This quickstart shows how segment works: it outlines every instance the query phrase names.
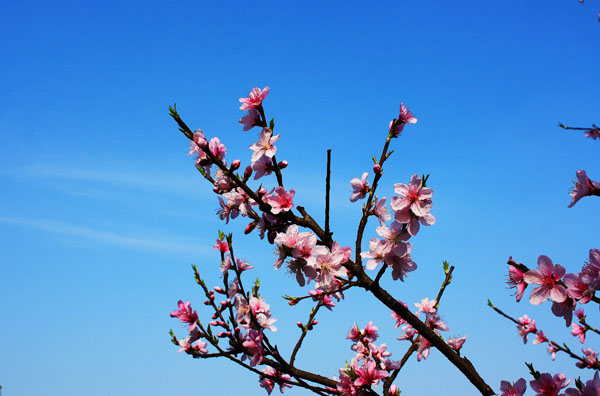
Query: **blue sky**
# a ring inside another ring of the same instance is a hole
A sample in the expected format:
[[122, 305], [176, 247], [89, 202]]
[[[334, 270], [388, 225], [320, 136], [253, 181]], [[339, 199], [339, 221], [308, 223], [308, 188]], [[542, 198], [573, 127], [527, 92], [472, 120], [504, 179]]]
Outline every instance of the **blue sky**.
[[[109, 1], [93, 3], [24, 1], [0, 4], [0, 132], [4, 140], [0, 148], [0, 266], [0, 382], [6, 395], [227, 395], [240, 390], [249, 395], [264, 395], [255, 376], [221, 361], [197, 361], [178, 353], [168, 339], [169, 328], [184, 336], [184, 326], [168, 317], [178, 299], [189, 300], [201, 311], [202, 295], [193, 282], [190, 264], [197, 264], [211, 285], [218, 282], [218, 254], [211, 248], [219, 229], [235, 234], [238, 255], [256, 266], [251, 279], [259, 276], [280, 330], [273, 338], [286, 350], [298, 333], [294, 322], [305, 319], [309, 306], [288, 307], [280, 295], [303, 293], [285, 274], [272, 271], [272, 247], [254, 236], [242, 237], [240, 221], [226, 226], [214, 215], [218, 202], [187, 156], [187, 143], [168, 115], [168, 106], [176, 102], [184, 121], [211, 136], [219, 136], [228, 148], [228, 158], [249, 162], [256, 131], [242, 132], [237, 121], [243, 114], [237, 100], [255, 86], [272, 88], [264, 104], [269, 117], [275, 117], [280, 137], [277, 157], [290, 163], [284, 174], [286, 185], [297, 189], [296, 201], [322, 222], [325, 150], [333, 148], [332, 228], [339, 243], [352, 245], [361, 205], [349, 203], [350, 179], [371, 168], [371, 154], [380, 155], [389, 120], [397, 115], [400, 100], [414, 112], [420, 123], [407, 127], [386, 167], [380, 194], [391, 197], [394, 183], [407, 183], [413, 173], [429, 173], [437, 225], [422, 230], [413, 243], [413, 256], [419, 267], [403, 284], [385, 281], [393, 293], [408, 303], [435, 296], [442, 279], [442, 259], [456, 265], [455, 277], [442, 302], [441, 313], [455, 335], [469, 335], [463, 351], [497, 391], [500, 379], [515, 380], [527, 373], [522, 361], [535, 361], [539, 370], [579, 375], [571, 361], [559, 356], [553, 364], [542, 347], [522, 344], [513, 327], [486, 307], [487, 297], [516, 317], [528, 312], [546, 333], [579, 349], [580, 345], [544, 306], [516, 305], [504, 283], [508, 255], [533, 267], [539, 254], [545, 254], [571, 271], [578, 271], [591, 248], [598, 248], [598, 201], [587, 198], [568, 210], [570, 187], [577, 169], [586, 169], [589, 176], [599, 180], [598, 143], [555, 127], [558, 122], [581, 127], [600, 122], [598, 109], [600, 28], [596, 16], [600, 3], [566, 0], [526, 2], [353, 2], [161, 2]], [[387, 311], [356, 290], [332, 313], [324, 312], [297, 363], [331, 377], [353, 356], [344, 336], [354, 321], [363, 326], [372, 318], [397, 359], [405, 352]], [[426, 362], [411, 361], [397, 379], [403, 394], [473, 394], [477, 392], [435, 351]], [[370, 223], [366, 240], [375, 232]], [[290, 395], [307, 394], [292, 388]]]

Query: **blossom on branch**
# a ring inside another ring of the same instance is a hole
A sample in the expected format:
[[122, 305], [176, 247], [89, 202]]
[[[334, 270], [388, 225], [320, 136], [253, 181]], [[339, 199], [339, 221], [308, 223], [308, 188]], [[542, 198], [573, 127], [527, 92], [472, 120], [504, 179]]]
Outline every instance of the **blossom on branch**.
[[578, 170], [576, 173], [577, 180], [575, 181], [575, 185], [570, 194], [572, 200], [568, 207], [569, 208], [573, 207], [580, 199], [586, 196], [595, 195], [600, 195], [600, 183], [593, 181], [587, 177], [585, 170]]
[[243, 104], [240, 107], [241, 110], [249, 110], [261, 106], [264, 99], [267, 95], [269, 91], [269, 87], [268, 86], [263, 89], [256, 87], [252, 89], [252, 90], [247, 97], [238, 99]]
[[567, 300], [566, 288], [558, 283], [565, 274], [565, 268], [558, 264], [554, 265], [551, 259], [543, 254], [538, 257], [538, 269], [528, 271], [524, 276], [524, 280], [529, 284], [536, 284], [541, 286], [534, 289], [530, 296], [530, 303], [534, 305], [539, 305], [548, 298], [555, 302], [560, 303]]

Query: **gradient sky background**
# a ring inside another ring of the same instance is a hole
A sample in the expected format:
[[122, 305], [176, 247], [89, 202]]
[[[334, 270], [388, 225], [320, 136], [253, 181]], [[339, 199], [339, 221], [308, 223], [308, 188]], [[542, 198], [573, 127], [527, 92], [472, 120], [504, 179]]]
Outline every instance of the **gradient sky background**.
[[[234, 233], [238, 255], [256, 266], [248, 281], [259, 276], [280, 330], [272, 338], [287, 352], [299, 333], [294, 322], [307, 318], [308, 304], [289, 308], [280, 295], [302, 293], [293, 280], [272, 269], [272, 247], [255, 235], [242, 237], [243, 221], [226, 226], [214, 215], [218, 202], [187, 156], [188, 143], [167, 113], [174, 101], [187, 124], [219, 138], [228, 146], [228, 157], [248, 165], [257, 130], [243, 133], [237, 121], [243, 114], [237, 101], [253, 87], [272, 87], [264, 105], [268, 116], [277, 119], [278, 159], [289, 160], [284, 182], [298, 191], [295, 200], [322, 222], [326, 148], [333, 148], [332, 228], [339, 243], [352, 246], [361, 205], [349, 203], [350, 179], [371, 168], [371, 154], [380, 154], [389, 124], [402, 100], [420, 121], [407, 127], [385, 169], [380, 195], [393, 196], [393, 183], [407, 183], [413, 173], [429, 173], [437, 225], [423, 229], [413, 242], [413, 256], [419, 267], [404, 283], [384, 281], [394, 295], [411, 304], [426, 296], [434, 299], [443, 277], [441, 261], [456, 265], [454, 280], [444, 296], [440, 310], [453, 335], [469, 335], [463, 351], [497, 392], [500, 380], [527, 376], [523, 361], [534, 361], [538, 370], [591, 377], [561, 355], [552, 363], [543, 346], [523, 345], [513, 325], [486, 307], [487, 297], [515, 317], [529, 312], [546, 334], [579, 350], [581, 345], [549, 311], [549, 303], [536, 308], [524, 301], [517, 305], [505, 286], [506, 260], [510, 255], [533, 267], [539, 254], [546, 254], [572, 272], [578, 271], [592, 248], [600, 248], [597, 222], [600, 201], [588, 197], [569, 210], [569, 191], [577, 169], [586, 169], [590, 178], [600, 179], [599, 143], [556, 127], [558, 122], [584, 127], [600, 120], [598, 104], [600, 27], [596, 16], [600, 3], [570, 0], [500, 1], [496, 2], [401, 1], [363, 2], [153, 2], [141, 1], [63, 2], [20, 1], [0, 4], [0, 130], [3, 142], [0, 146], [0, 381], [5, 395], [201, 395], [266, 395], [254, 375], [225, 361], [197, 361], [181, 353], [169, 342], [168, 329], [184, 337], [185, 326], [168, 317], [178, 299], [189, 300], [204, 314], [201, 292], [193, 280], [190, 264], [197, 264], [211, 286], [219, 282], [218, 253], [211, 248], [219, 229]], [[332, 377], [353, 355], [345, 336], [354, 321], [362, 327], [372, 318], [396, 360], [408, 346], [399, 341], [388, 311], [359, 290], [350, 292], [334, 312], [323, 312], [298, 359], [298, 366]], [[396, 380], [404, 395], [477, 394], [476, 390], [435, 350], [424, 363], [412, 358]], [[589, 346], [597, 349], [598, 337], [590, 334]], [[285, 394], [306, 395], [305, 390], [291, 389]], [[590, 318], [598, 318], [596, 307], [589, 306]], [[375, 233], [371, 222], [364, 242]]]

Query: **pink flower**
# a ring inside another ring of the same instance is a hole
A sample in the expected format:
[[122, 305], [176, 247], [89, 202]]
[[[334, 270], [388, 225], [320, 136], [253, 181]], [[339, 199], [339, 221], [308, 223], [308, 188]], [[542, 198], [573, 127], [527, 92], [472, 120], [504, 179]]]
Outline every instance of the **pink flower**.
[[270, 175], [274, 170], [273, 162], [272, 159], [265, 155], [263, 155], [256, 161], [252, 163], [251, 168], [255, 173], [254, 176], [254, 180], [257, 180], [262, 177], [266, 175]]
[[408, 224], [408, 231], [412, 236], [416, 235], [419, 229], [419, 223], [428, 226], [435, 224], [435, 217], [429, 213], [432, 206], [432, 202], [431, 198], [433, 193], [432, 189], [424, 187], [421, 179], [418, 175], [414, 174], [411, 178], [409, 185], [398, 183], [394, 185], [395, 191], [399, 196], [392, 197], [391, 206], [395, 213], [395, 220], [404, 224]]
[[429, 300], [429, 298], [422, 298], [421, 303], [417, 303], [413, 304], [419, 309], [419, 312], [431, 313], [435, 313], [437, 309], [435, 307], [436, 303], [437, 305], [437, 300]]
[[261, 364], [264, 357], [265, 353], [263, 345], [263, 336], [262, 329], [258, 331], [254, 329], [250, 329], [245, 335], [242, 341], [242, 345], [245, 349], [244, 354], [242, 357], [242, 361], [249, 357], [250, 361], [250, 366], [254, 367], [255, 366]]
[[563, 374], [557, 374], [553, 377], [548, 373], [542, 373], [538, 379], [530, 381], [530, 385], [533, 390], [538, 393], [534, 396], [558, 396], [558, 392], [563, 388], [567, 386], [571, 381]]
[[547, 352], [551, 354], [552, 360], [555, 360], [556, 356], [556, 352], [558, 351], [558, 348], [554, 345], [550, 343], [549, 344], [547, 348]]
[[586, 304], [591, 300], [594, 295], [595, 291], [591, 288], [585, 283], [581, 279], [580, 274], [575, 274], [571, 273], [566, 275], [565, 275], [563, 280], [567, 288], [567, 295], [581, 304]]
[[585, 343], [586, 333], [587, 329], [582, 326], [578, 324], [572, 324], [571, 327], [572, 327], [571, 334], [576, 337], [578, 337], [581, 343]]
[[411, 111], [410, 111], [404, 106], [402, 102], [401, 101], [400, 108], [399, 119], [402, 123], [413, 124], [417, 123], [417, 118], [414, 117]]
[[423, 359], [427, 359], [428, 355], [429, 356], [431, 344], [430, 342], [421, 336], [419, 338], [420, 340], [419, 347], [417, 351], [417, 360], [420, 361]]
[[585, 348], [581, 350], [585, 354], [584, 360], [585, 361], [576, 363], [576, 366], [580, 368], [591, 368], [597, 366], [598, 361], [596, 352], [591, 349], [585, 349]]
[[446, 342], [449, 347], [458, 352], [462, 347], [464, 344], [466, 340], [466, 336], [462, 336], [464, 337], [455, 337], [449, 338]]
[[295, 190], [291, 188], [289, 192], [282, 187], [278, 187], [274, 190], [275, 194], [267, 194], [262, 200], [271, 206], [271, 213], [276, 214], [286, 212], [293, 208], [293, 198], [295, 194]]
[[553, 265], [552, 260], [543, 254], [538, 257], [538, 270], [530, 270], [523, 276], [526, 283], [540, 285], [540, 287], [535, 288], [530, 295], [530, 303], [534, 305], [539, 305], [549, 297], [553, 301], [559, 303], [564, 302], [567, 298], [566, 289], [557, 282], [565, 275], [565, 269], [559, 264]]
[[361, 178], [362, 179], [354, 178], [350, 182], [353, 192], [350, 197], [350, 202], [354, 202], [360, 199], [363, 199], [369, 191], [370, 186], [367, 180], [368, 172], [364, 172]]
[[508, 381], [501, 381], [500, 388], [502, 392], [501, 396], [522, 396], [527, 389], [526, 380], [521, 378], [511, 385]]
[[279, 134], [274, 136], [272, 131], [270, 128], [264, 127], [261, 132], [259, 136], [259, 140], [250, 146], [249, 147], [254, 153], [252, 154], [251, 161], [253, 163], [259, 160], [263, 155], [272, 158], [275, 154], [278, 148], [273, 144], [278, 140], [280, 136]]
[[538, 344], [543, 343], [548, 341], [547, 337], [545, 335], [542, 330], [537, 330], [536, 335], [535, 333], [536, 337], [532, 342], [534, 344]]
[[241, 110], [249, 110], [261, 106], [264, 99], [267, 95], [269, 91], [269, 87], [268, 86], [263, 89], [256, 87], [252, 89], [252, 90], [247, 97], [238, 99], [243, 104], [240, 107]]
[[212, 246], [217, 250], [222, 253], [228, 252], [229, 250], [229, 248], [228, 243], [220, 239], [217, 239], [215, 245]]
[[399, 116], [396, 125], [392, 131], [393, 121], [390, 122], [390, 130], [392, 137], [398, 137], [403, 130], [406, 124], [413, 124], [417, 123], [417, 118], [415, 118], [411, 112], [401, 103], [400, 105]]
[[385, 204], [387, 198], [385, 197], [380, 200], [375, 195], [375, 199], [371, 213], [376, 216], [379, 221], [381, 226], [385, 226], [385, 222], [390, 221], [391, 217], [389, 213]]
[[527, 315], [523, 315], [525, 316], [518, 318], [519, 325], [517, 325], [517, 329], [519, 333], [523, 338], [524, 345], [527, 341], [527, 337], [529, 333], [535, 333], [537, 329], [536, 328], [535, 320], [530, 319]]
[[600, 195], [600, 183], [593, 181], [587, 177], [585, 170], [578, 170], [576, 173], [577, 180], [573, 189], [570, 193], [572, 200], [568, 207], [570, 208], [576, 204], [580, 199], [586, 196], [595, 195]]
[[594, 126], [594, 127], [588, 130], [584, 131], [585, 134], [587, 138], [597, 139], [600, 138], [600, 128], [599, 128], [596, 126]]
[[[525, 283], [523, 278], [524, 274], [517, 267], [513, 265], [509, 265], [509, 278], [507, 282], [510, 287], [514, 287], [517, 289], [516, 296], [516, 301], [519, 302], [523, 295], [524, 291], [527, 286], [527, 283]], [[509, 260], [510, 261], [512, 260], [512, 256]]]
[[315, 288], [327, 291], [333, 291], [337, 286], [336, 277], [343, 277], [347, 275], [347, 270], [341, 265], [345, 262], [343, 253], [339, 252], [331, 252], [325, 247], [321, 247], [323, 251], [323, 254], [317, 254], [314, 266], [318, 270], [318, 275], [315, 281]]
[[212, 154], [217, 158], [222, 161], [224, 160], [226, 151], [227, 151], [226, 147], [222, 144], [221, 143], [218, 137], [214, 137], [210, 140], [209, 145], [209, 149]]
[[183, 303], [180, 299], [177, 304], [178, 304], [178, 309], [171, 312], [170, 315], [172, 317], [177, 317], [181, 322], [185, 323], [189, 323], [188, 331], [193, 331], [196, 326], [198, 319], [198, 315], [196, 311], [192, 311], [190, 300]]
[[358, 377], [354, 382], [354, 385], [358, 387], [365, 386], [373, 385], [378, 386], [380, 379], [388, 377], [389, 373], [386, 371], [378, 369], [375, 362], [373, 360], [369, 360], [365, 366], [354, 365], [353, 368]]
[[201, 130], [198, 130], [194, 132], [193, 139], [190, 143], [190, 150], [187, 155], [191, 155], [195, 154], [200, 155], [204, 155], [202, 148], [207, 146], [208, 144], [204, 134]]
[[269, 366], [266, 366], [262, 371], [262, 373], [276, 378], [272, 379], [264, 376], [259, 376], [259, 383], [261, 387], [265, 388], [268, 394], [272, 394], [271, 393], [276, 383], [279, 385], [280, 392], [283, 393], [286, 387], [293, 387], [287, 381], [291, 380], [291, 377], [276, 370]]
[[239, 120], [239, 123], [243, 125], [243, 131], [247, 131], [251, 129], [256, 126], [260, 125], [260, 115], [259, 111], [255, 108], [250, 108], [247, 114]]
[[364, 259], [370, 259], [367, 261], [366, 268], [369, 270], [373, 270], [377, 267], [379, 263], [383, 261], [385, 257], [390, 251], [392, 246], [384, 240], [380, 240], [374, 237], [372, 237], [369, 243], [370, 250], [367, 252], [361, 252], [361, 257]]

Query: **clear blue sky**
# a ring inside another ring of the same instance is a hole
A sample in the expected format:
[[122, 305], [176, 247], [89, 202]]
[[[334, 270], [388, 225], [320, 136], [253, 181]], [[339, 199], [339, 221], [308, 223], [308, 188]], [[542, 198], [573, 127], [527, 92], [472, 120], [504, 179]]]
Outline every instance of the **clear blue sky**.
[[[516, 379], [527, 374], [522, 361], [536, 361], [538, 370], [580, 375], [563, 356], [552, 364], [543, 347], [522, 344], [512, 325], [493, 313], [485, 304], [487, 297], [513, 315], [531, 314], [546, 333], [579, 349], [580, 345], [550, 313], [548, 304], [535, 308], [524, 302], [516, 306], [504, 282], [508, 255], [534, 267], [538, 254], [545, 254], [571, 271], [578, 271], [591, 248], [600, 248], [598, 233], [599, 200], [586, 198], [570, 210], [568, 192], [577, 169], [586, 169], [590, 177], [600, 180], [599, 143], [555, 127], [558, 122], [584, 126], [600, 122], [599, 26], [596, 15], [600, 2], [567, 0], [511, 1], [496, 2], [394, 1], [262, 2], [23, 1], [0, 4], [0, 159], [0, 381], [5, 395], [197, 395], [264, 394], [255, 376], [221, 361], [197, 361], [178, 353], [169, 341], [169, 328], [184, 336], [185, 327], [168, 316], [178, 299], [190, 300], [201, 310], [201, 293], [193, 281], [190, 264], [197, 264], [211, 285], [218, 281], [218, 255], [212, 248], [218, 228], [236, 235], [238, 255], [254, 265], [281, 331], [273, 338], [286, 350], [298, 333], [295, 322], [306, 318], [308, 306], [289, 308], [278, 296], [302, 293], [292, 280], [272, 270], [272, 248], [255, 237], [241, 237], [242, 223], [225, 226], [215, 216], [217, 201], [186, 155], [188, 144], [167, 114], [174, 101], [186, 123], [224, 141], [230, 158], [249, 162], [255, 131], [244, 133], [236, 122], [242, 116], [237, 99], [256, 86], [271, 86], [264, 108], [277, 121], [279, 158], [289, 160], [285, 184], [297, 189], [296, 201], [322, 220], [325, 149], [333, 148], [333, 232], [342, 245], [352, 245], [361, 205], [349, 203], [349, 180], [370, 169], [372, 153], [379, 155], [389, 123], [402, 100], [420, 120], [407, 128], [386, 168], [381, 193], [391, 197], [393, 183], [407, 182], [413, 173], [430, 173], [437, 225], [422, 230], [414, 241], [413, 255], [420, 268], [403, 283], [387, 283], [393, 293], [408, 303], [434, 297], [442, 279], [441, 262], [446, 259], [456, 266], [454, 281], [444, 297], [440, 311], [454, 335], [469, 335], [463, 351], [497, 391], [500, 379]], [[397, 360], [407, 347], [399, 341], [388, 312], [357, 290], [333, 311], [321, 314], [318, 332], [311, 334], [297, 364], [332, 377], [353, 355], [344, 336], [354, 321], [362, 326], [372, 318]], [[411, 361], [397, 380], [404, 395], [477, 393], [436, 351], [424, 362]], [[305, 391], [292, 389], [288, 395], [305, 395]]]

